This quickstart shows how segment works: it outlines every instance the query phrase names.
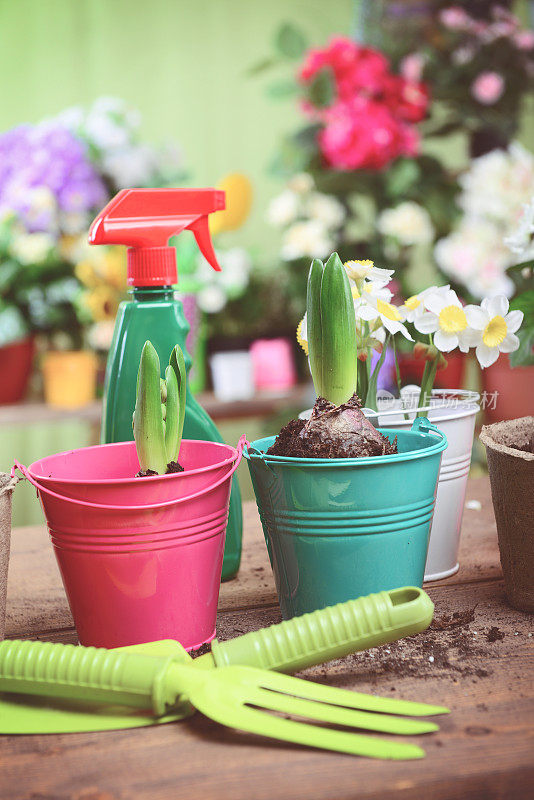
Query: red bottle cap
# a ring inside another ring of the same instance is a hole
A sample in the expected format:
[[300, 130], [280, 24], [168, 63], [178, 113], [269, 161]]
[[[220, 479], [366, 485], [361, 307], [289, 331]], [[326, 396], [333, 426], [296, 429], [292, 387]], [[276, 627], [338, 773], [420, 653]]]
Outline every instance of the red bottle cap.
[[208, 218], [210, 213], [225, 208], [225, 192], [213, 189], [127, 189], [121, 191], [109, 202], [92, 223], [89, 233], [89, 243], [94, 245], [109, 244], [128, 246], [128, 286], [158, 286], [177, 284], [176, 250], [168, 245], [169, 238], [187, 229], [192, 231], [200, 249], [206, 259], [216, 271], [220, 271], [209, 233]]

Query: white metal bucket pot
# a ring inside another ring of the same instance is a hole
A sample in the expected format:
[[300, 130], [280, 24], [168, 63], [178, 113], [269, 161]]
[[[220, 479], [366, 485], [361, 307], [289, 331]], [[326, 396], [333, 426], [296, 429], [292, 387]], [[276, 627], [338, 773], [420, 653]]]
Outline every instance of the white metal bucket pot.
[[[430, 536], [424, 579], [428, 581], [440, 580], [454, 574], [459, 569], [458, 556], [459, 544], [467, 481], [470, 465], [476, 415], [480, 409], [478, 403], [479, 397], [478, 393], [459, 390], [434, 390], [429, 405], [422, 409], [427, 417], [443, 431], [447, 438], [448, 446], [443, 453], [437, 488], [436, 502]], [[377, 426], [398, 429], [409, 429], [416, 414], [420, 388], [408, 386], [401, 389], [401, 399], [392, 399], [384, 394], [378, 399], [379, 413], [370, 409], [363, 409], [366, 416], [373, 419], [378, 417]]]
[[[476, 415], [480, 409], [478, 404], [479, 394], [463, 390], [433, 390], [430, 404], [421, 409], [430, 420], [439, 427], [447, 437], [448, 446], [443, 453], [437, 488], [436, 500], [424, 576], [425, 581], [441, 580], [456, 573], [459, 567], [458, 555], [461, 527], [467, 482], [470, 465]], [[420, 391], [419, 386], [405, 386], [401, 391], [401, 399], [395, 398], [388, 392], [379, 392], [377, 398], [378, 412], [368, 408], [361, 409], [377, 426], [398, 429], [409, 429], [416, 415]], [[311, 413], [311, 408], [298, 415], [303, 419], [308, 419]]]

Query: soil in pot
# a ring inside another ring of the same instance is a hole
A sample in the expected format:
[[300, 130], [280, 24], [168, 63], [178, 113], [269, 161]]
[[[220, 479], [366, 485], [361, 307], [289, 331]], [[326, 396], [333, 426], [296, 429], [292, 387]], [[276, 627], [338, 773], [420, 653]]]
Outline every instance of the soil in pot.
[[285, 456], [301, 458], [358, 458], [392, 454], [397, 453], [396, 439], [392, 442], [381, 434], [364, 415], [361, 410], [361, 402], [355, 393], [348, 401], [338, 406], [321, 397], [317, 398], [309, 420], [293, 419], [283, 428], [272, 446], [267, 451], [269, 455]]
[[[165, 474], [172, 474], [177, 473], [184, 472], [184, 468], [178, 461], [172, 461], [167, 464], [167, 469]], [[141, 470], [137, 473], [135, 477], [149, 477], [154, 476], [160, 474], [153, 470], [149, 469], [147, 470]]]

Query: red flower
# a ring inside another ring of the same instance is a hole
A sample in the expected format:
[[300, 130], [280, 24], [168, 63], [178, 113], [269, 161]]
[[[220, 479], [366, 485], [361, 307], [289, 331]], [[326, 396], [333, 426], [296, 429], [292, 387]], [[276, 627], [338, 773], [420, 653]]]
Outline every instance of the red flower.
[[370, 95], [380, 91], [389, 73], [389, 61], [382, 53], [371, 48], [360, 46], [350, 39], [343, 37], [333, 37], [325, 49], [311, 49], [304, 64], [299, 73], [299, 79], [304, 83], [310, 83], [318, 72], [326, 67], [331, 69], [333, 76], [336, 90], [337, 98], [341, 100], [350, 100], [358, 91]]
[[384, 85], [384, 92], [383, 97], [385, 102], [393, 112], [405, 121], [415, 123], [419, 122], [425, 117], [429, 102], [429, 90], [425, 83], [409, 81], [402, 77], [393, 75], [389, 75]]
[[326, 108], [317, 108], [306, 98], [302, 105], [304, 112], [315, 117], [323, 126], [318, 135], [318, 143], [326, 163], [333, 168], [344, 170], [367, 169], [379, 170], [400, 155], [414, 155], [418, 152], [419, 136], [413, 125], [425, 117], [429, 101], [428, 87], [423, 83], [393, 74], [387, 58], [379, 51], [360, 45], [348, 38], [334, 37], [325, 49], [311, 49], [299, 74], [299, 80], [305, 84], [311, 83], [320, 71], [329, 70], [335, 89], [333, 102]]
[[378, 171], [400, 155], [415, 155], [418, 148], [418, 133], [410, 126], [395, 118], [387, 106], [380, 102], [361, 96], [348, 103], [339, 102], [325, 113], [325, 126], [318, 134], [319, 145], [324, 158], [329, 166], [340, 170], [373, 169]]

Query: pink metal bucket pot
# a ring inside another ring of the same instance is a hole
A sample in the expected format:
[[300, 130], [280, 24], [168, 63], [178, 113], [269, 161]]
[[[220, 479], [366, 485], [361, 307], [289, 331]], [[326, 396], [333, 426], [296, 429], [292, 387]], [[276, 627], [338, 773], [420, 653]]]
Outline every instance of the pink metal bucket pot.
[[[187, 649], [196, 649], [214, 637], [232, 475], [240, 461], [245, 437], [233, 449], [233, 463], [214, 483], [192, 494], [180, 494], [182, 484], [177, 480], [175, 491], [181, 495], [158, 503], [125, 506], [90, 502], [63, 496], [36, 481], [27, 469], [16, 462], [16, 466], [36, 487], [47, 521], [52, 542], [81, 644], [111, 648], [166, 638], [176, 639]], [[138, 496], [145, 484], [150, 478], [136, 480]], [[169, 478], [181, 478], [181, 473]]]
[[89, 502], [116, 505], [149, 505], [196, 492], [211, 485], [230, 470], [236, 458], [236, 449], [228, 445], [209, 441], [183, 440], [181, 444], [179, 458], [185, 472], [166, 475], [151, 476], [143, 479], [143, 499], [139, 498], [139, 479], [134, 477], [140, 468], [134, 441], [88, 447], [59, 453], [36, 461], [28, 467], [29, 474], [37, 483], [63, 496]]

